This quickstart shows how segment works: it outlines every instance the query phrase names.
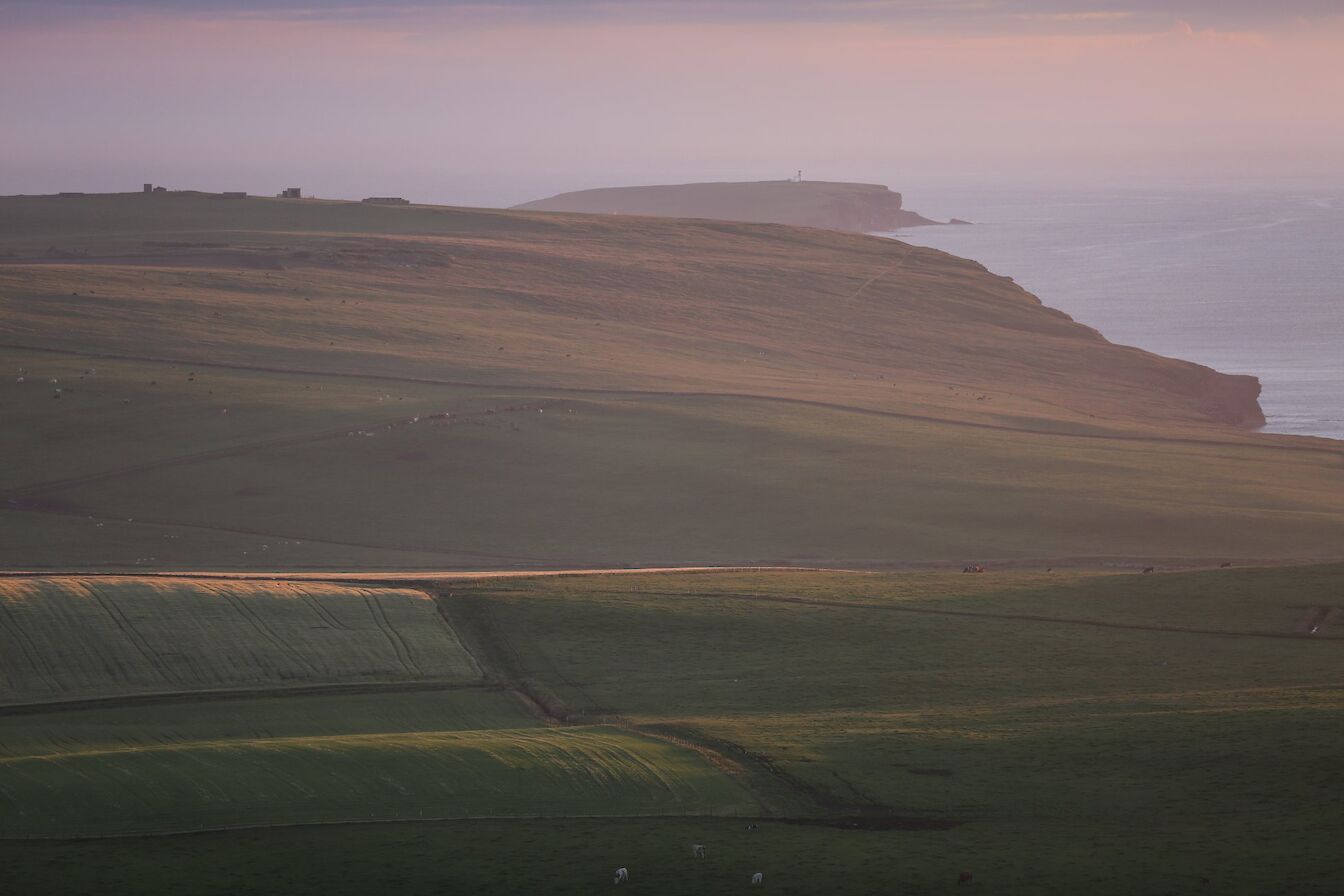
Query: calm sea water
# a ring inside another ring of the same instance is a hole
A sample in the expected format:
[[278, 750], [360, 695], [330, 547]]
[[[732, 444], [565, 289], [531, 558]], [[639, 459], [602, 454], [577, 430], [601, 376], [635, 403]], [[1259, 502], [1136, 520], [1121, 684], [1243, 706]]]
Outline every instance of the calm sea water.
[[1261, 378], [1268, 431], [1344, 438], [1344, 193], [1058, 193], [944, 190], [926, 194], [907, 193], [907, 206], [932, 217], [972, 219], [977, 226], [911, 228], [891, 234], [900, 239], [975, 259], [996, 273], [1008, 275], [1045, 302], [1100, 330], [1109, 340], [1204, 364], [1228, 373], [1250, 373]]

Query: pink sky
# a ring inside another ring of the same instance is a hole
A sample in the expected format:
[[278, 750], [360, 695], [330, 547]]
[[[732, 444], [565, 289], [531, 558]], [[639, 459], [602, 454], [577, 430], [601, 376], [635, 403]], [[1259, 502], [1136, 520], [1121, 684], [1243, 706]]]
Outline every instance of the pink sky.
[[817, 179], [862, 179], [902, 185], [959, 180], [1028, 184], [1057, 180], [1121, 186], [1298, 181], [1344, 187], [1344, 21], [1331, 15], [1185, 20], [1153, 9], [1021, 12], [985, 20], [927, 20], [877, 14], [749, 16], [736, 4], [703, 4], [698, 15], [569, 13], [551, 7], [543, 17], [518, 5], [427, 10], [376, 8], [238, 12], [209, 5], [186, 12], [168, 3], [99, 7], [100, 14], [15, 16], [0, 33], [0, 193], [131, 188], [147, 179], [175, 186], [272, 192], [292, 183], [331, 197], [399, 193], [430, 201], [506, 204], [562, 190], [611, 184], [784, 177], [798, 167]]

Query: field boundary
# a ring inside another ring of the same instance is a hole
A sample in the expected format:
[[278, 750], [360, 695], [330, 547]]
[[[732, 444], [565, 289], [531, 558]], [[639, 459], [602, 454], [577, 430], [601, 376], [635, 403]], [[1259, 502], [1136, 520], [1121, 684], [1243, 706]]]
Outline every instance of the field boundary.
[[642, 813], [524, 814], [483, 815], [479, 814], [440, 814], [415, 816], [352, 818], [310, 821], [241, 824], [151, 829], [147, 828], [135, 831], [50, 835], [27, 835], [8, 832], [0, 833], [0, 841], [70, 841], [194, 835], [256, 830], [313, 828], [343, 825], [375, 825], [432, 823], [436, 822], [508, 820], [553, 821], [592, 819], [717, 818], [737, 818], [795, 824], [843, 824], [843, 819], [788, 818], [711, 809], [685, 812], [667, 811]]
[[400, 682], [356, 682], [251, 688], [209, 689], [168, 692], [164, 691], [6, 704], [0, 704], [0, 717], [178, 703], [222, 702], [240, 700], [417, 692], [454, 691], [496, 691], [501, 689], [488, 683], [439, 680], [411, 680]]
[[[857, 603], [821, 598], [724, 592], [706, 593], [641, 591], [641, 595], [709, 599], [718, 598], [747, 602], [751, 601], [857, 610], [991, 619], [1002, 621], [1023, 621], [1053, 624], [1088, 626], [1113, 629], [1191, 634], [1225, 637], [1328, 641], [1333, 639], [1312, 638], [1300, 632], [1266, 632], [1207, 629], [1082, 619], [1075, 617], [1055, 617], [1036, 614], [988, 612], [876, 604]], [[610, 591], [593, 591], [598, 594], [627, 595], [632, 592]]]

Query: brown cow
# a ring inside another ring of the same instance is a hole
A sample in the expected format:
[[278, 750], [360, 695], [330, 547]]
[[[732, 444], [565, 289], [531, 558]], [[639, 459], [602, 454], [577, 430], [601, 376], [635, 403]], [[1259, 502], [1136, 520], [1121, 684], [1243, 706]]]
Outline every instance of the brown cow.
[[962, 871], [959, 875], [957, 882], [958, 886], [972, 882], [973, 876], [969, 871]]

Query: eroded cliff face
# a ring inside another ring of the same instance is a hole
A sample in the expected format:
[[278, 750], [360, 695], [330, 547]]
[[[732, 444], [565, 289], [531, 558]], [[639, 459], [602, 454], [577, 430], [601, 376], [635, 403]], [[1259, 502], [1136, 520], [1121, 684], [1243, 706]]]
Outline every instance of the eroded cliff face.
[[882, 185], [834, 182], [771, 181], [738, 183], [712, 183], [600, 189], [568, 193], [516, 207], [529, 210], [692, 218], [783, 224], [852, 232], [886, 232], [901, 228], [938, 223], [903, 208], [902, 195]]
[[927, 225], [938, 223], [902, 208], [902, 194], [883, 189], [879, 192], [849, 192], [838, 195], [823, 209], [819, 209], [817, 215], [808, 225], [830, 229], [864, 233], [893, 231], [905, 227]]
[[1203, 409], [1211, 420], [1244, 428], [1257, 428], [1263, 426], [1266, 420], [1258, 400], [1262, 390], [1260, 380], [1256, 376], [1224, 374], [1210, 368], [1200, 367], [1201, 374], [1195, 388], [1196, 394], [1200, 396]]

